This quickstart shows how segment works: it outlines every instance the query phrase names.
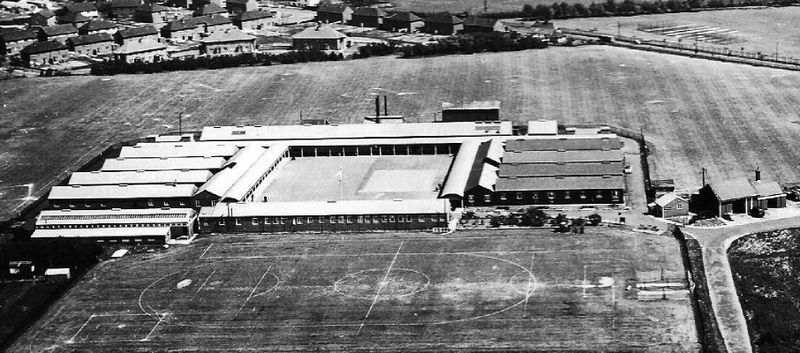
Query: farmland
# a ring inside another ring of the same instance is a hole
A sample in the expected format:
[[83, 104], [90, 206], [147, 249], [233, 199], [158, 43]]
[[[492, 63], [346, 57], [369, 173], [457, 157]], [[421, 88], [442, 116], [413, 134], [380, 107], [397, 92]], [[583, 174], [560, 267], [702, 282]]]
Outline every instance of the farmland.
[[305, 118], [326, 118], [333, 122], [358, 122], [372, 111], [374, 94], [389, 95], [389, 114], [403, 114], [409, 122], [433, 120], [443, 101], [502, 100], [502, 118], [520, 122], [541, 118], [556, 119], [564, 123], [606, 123], [643, 131], [653, 148], [652, 178], [675, 178], [678, 189], [700, 185], [700, 168], [707, 167], [711, 180], [750, 175], [750, 170], [760, 165], [765, 178], [781, 181], [800, 181], [799, 117], [796, 108], [800, 102], [800, 74], [791, 72], [606, 47], [592, 46], [506, 53], [453, 56], [420, 59], [374, 58], [365, 60], [144, 75], [97, 77], [37, 78], [3, 82], [0, 110], [0, 188], [3, 216], [13, 215], [27, 195], [29, 182], [34, 196], [42, 194], [81, 158], [94, 154], [102, 144], [176, 129], [178, 112], [184, 112], [183, 129], [198, 129], [206, 125], [237, 124], [298, 124], [301, 112]]
[[490, 236], [483, 232], [463, 232], [450, 236], [413, 233], [271, 236], [215, 235], [164, 253], [143, 253], [104, 263], [92, 270], [27, 333], [9, 351], [89, 351], [93, 352], [167, 350], [229, 351], [234, 350], [285, 351], [334, 350], [438, 351], [458, 349], [557, 350], [584, 351], [697, 352], [699, 348], [687, 291], [668, 300], [638, 300], [627, 287], [633, 279], [681, 278], [685, 274], [675, 239], [605, 228], [577, 236], [556, 235], [547, 230], [494, 231]]

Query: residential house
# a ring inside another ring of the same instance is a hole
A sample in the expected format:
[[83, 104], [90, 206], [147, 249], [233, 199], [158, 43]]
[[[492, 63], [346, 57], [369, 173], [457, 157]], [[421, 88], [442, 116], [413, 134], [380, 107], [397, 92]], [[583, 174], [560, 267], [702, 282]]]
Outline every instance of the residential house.
[[192, 18], [182, 18], [184, 19], [175, 20], [168, 22], [165, 26], [161, 28], [161, 36], [169, 39], [183, 41], [199, 39], [201, 33], [204, 33], [204, 26], [202, 23], [198, 23]]
[[62, 43], [55, 41], [44, 41], [42, 42], [36, 42], [25, 47], [20, 52], [23, 62], [32, 67], [55, 64], [67, 61], [69, 58], [69, 52], [67, 47]]
[[317, 13], [316, 20], [323, 23], [348, 23], [352, 18], [353, 10], [349, 6], [342, 4], [323, 4], [317, 9]]
[[383, 20], [386, 15], [386, 12], [379, 8], [371, 7], [363, 7], [355, 10], [352, 14], [349, 24], [356, 26], [362, 27], [366, 27], [379, 28], [383, 24]]
[[648, 206], [650, 214], [656, 217], [666, 218], [684, 216], [688, 215], [689, 209], [689, 204], [687, 200], [672, 192], [663, 195], [650, 204]]
[[318, 25], [314, 27], [309, 27], [292, 37], [292, 46], [294, 50], [333, 50], [340, 51], [346, 49], [346, 40], [347, 36], [327, 26]]
[[224, 9], [218, 5], [213, 3], [208, 3], [199, 7], [195, 10], [193, 14], [195, 17], [208, 16], [218, 15], [223, 16], [227, 16], [228, 11]]
[[402, 32], [411, 33], [419, 31], [424, 25], [423, 19], [416, 15], [410, 12], [397, 12], [384, 18], [381, 29], [394, 32]]
[[111, 34], [104, 32], [99, 32], [97, 33], [87, 34], [67, 39], [66, 44], [69, 50], [81, 55], [94, 56], [107, 54], [111, 54], [115, 46], [114, 40]]
[[111, 3], [108, 9], [108, 17], [116, 19], [119, 18], [128, 18], [133, 17], [137, 8], [142, 4], [141, 0], [111, 0]]
[[201, 51], [205, 54], [209, 56], [239, 55], [245, 53], [253, 53], [255, 46], [255, 37], [244, 33], [237, 28], [221, 31], [217, 31], [200, 40], [201, 44]]
[[48, 9], [43, 9], [39, 11], [32, 14], [30, 18], [30, 23], [29, 21], [30, 26], [41, 26], [43, 27], [48, 26], [52, 26], [57, 24], [56, 20], [56, 16], [54, 12]]
[[444, 35], [452, 35], [463, 31], [464, 27], [463, 25], [464, 21], [458, 17], [448, 14], [441, 14], [439, 15], [432, 15], [424, 19], [424, 31], [431, 34]]
[[227, 11], [231, 14], [238, 14], [249, 11], [258, 11], [258, 3], [254, 0], [227, 0], [226, 7]]
[[271, 12], [265, 11], [249, 11], [240, 13], [232, 18], [234, 25], [243, 30], [249, 30], [253, 31], [262, 29], [266, 26], [274, 25], [275, 17]]
[[197, 17], [191, 18], [195, 23], [202, 26], [204, 33], [208, 34], [213, 33], [217, 31], [223, 31], [234, 28], [233, 22], [229, 18], [218, 15], [214, 15]]
[[18, 56], [21, 50], [31, 44], [37, 42], [38, 36], [36, 32], [29, 30], [14, 30], [12, 31], [0, 33], [0, 54], [7, 56]]
[[57, 22], [60, 24], [67, 24], [71, 25], [76, 28], [88, 22], [90, 18], [79, 13], [73, 12], [68, 12], [63, 15], [57, 17]]
[[163, 23], [167, 21], [167, 8], [161, 5], [148, 2], [146, 2], [135, 9], [134, 15], [134, 19], [139, 22], [150, 23], [154, 23], [158, 24]]
[[786, 195], [780, 185], [775, 182], [762, 181], [760, 177], [760, 171], [757, 169], [755, 181], [745, 178], [739, 178], [706, 184], [699, 192], [695, 203], [700, 210], [709, 211], [717, 216], [721, 216], [726, 214], [747, 213], [754, 208], [766, 209], [771, 208], [781, 208], [786, 206]]
[[67, 4], [57, 11], [57, 15], [63, 16], [69, 13], [78, 14], [89, 19], [95, 19], [100, 17], [99, 11], [94, 2], [87, 1], [85, 2], [79, 2]]
[[96, 33], [104, 33], [113, 34], [117, 31], [117, 27], [116, 23], [102, 20], [91, 20], [78, 28], [78, 34], [82, 35]]
[[115, 42], [119, 45], [124, 45], [131, 41], [146, 40], [150, 40], [157, 41], [159, 38], [159, 32], [153, 25], [147, 25], [142, 27], [134, 27], [121, 29], [117, 31], [114, 35]]
[[506, 26], [500, 21], [496, 19], [478, 17], [474, 16], [472, 17], [468, 17], [465, 19], [463, 24], [464, 32], [468, 33], [489, 32], [507, 32], [508, 30]]
[[39, 41], [57, 41], [63, 44], [67, 38], [78, 35], [78, 31], [77, 28], [69, 24], [58, 25], [45, 27], [40, 27], [38, 35], [39, 37]]
[[116, 48], [113, 52], [114, 57], [118, 62], [133, 63], [140, 62], [145, 63], [158, 62], [167, 58], [168, 57], [167, 46], [156, 41], [148, 40], [141, 40], [137, 41], [132, 41], [120, 47]]

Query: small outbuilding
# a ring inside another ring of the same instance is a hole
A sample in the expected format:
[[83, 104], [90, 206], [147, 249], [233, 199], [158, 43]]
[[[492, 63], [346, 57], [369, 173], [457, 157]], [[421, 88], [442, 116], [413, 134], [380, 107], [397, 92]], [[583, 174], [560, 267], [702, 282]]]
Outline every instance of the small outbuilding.
[[683, 216], [688, 215], [689, 207], [688, 201], [673, 192], [664, 195], [660, 197], [652, 203], [648, 205], [649, 213], [657, 217], [665, 218]]

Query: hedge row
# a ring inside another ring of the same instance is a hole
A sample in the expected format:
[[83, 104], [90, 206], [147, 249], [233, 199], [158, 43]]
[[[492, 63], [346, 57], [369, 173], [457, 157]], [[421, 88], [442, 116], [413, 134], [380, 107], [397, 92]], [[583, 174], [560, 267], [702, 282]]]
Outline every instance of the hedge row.
[[547, 48], [548, 43], [540, 39], [527, 36], [522, 36], [512, 33], [500, 33], [492, 32], [490, 33], [479, 33], [467, 35], [460, 35], [446, 38], [438, 41], [437, 43], [429, 45], [418, 44], [411, 46], [400, 48], [405, 58], [436, 55], [459, 54], [469, 54], [481, 52], [491, 52], [514, 51], [529, 49], [540, 49]]
[[800, 0], [671, 0], [626, 0], [619, 2], [612, 0], [607, 0], [603, 2], [593, 2], [587, 6], [581, 3], [570, 4], [566, 2], [554, 3], [550, 6], [541, 4], [534, 6], [525, 4], [520, 12], [494, 13], [486, 14], [481, 16], [498, 18], [527, 17], [540, 20], [562, 19], [582, 17], [629, 16], [645, 14], [656, 14], [695, 11], [705, 9], [751, 6], [788, 6], [800, 3]]

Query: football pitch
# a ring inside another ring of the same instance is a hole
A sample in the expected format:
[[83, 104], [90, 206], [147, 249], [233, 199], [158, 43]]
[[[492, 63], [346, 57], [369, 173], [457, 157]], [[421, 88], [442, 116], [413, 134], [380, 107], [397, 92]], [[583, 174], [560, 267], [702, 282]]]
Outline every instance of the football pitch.
[[443, 184], [453, 157], [448, 155], [396, 155], [388, 156], [301, 157], [289, 161], [278, 170], [274, 178], [258, 200], [277, 201], [315, 201], [346, 200], [401, 199], [428, 199], [438, 197], [439, 185]]
[[420, 233], [320, 234], [269, 236], [222, 235], [205, 238], [192, 245], [157, 253], [144, 253], [102, 263], [83, 278], [11, 348], [11, 352], [43, 351], [68, 352], [157, 351], [313, 351], [395, 350], [416, 351], [467, 350], [698, 352], [692, 309], [687, 299], [637, 301], [628, 286], [635, 272], [662, 272], [671, 277], [681, 277], [684, 272], [677, 244], [672, 238], [604, 228], [581, 235], [559, 235], [546, 230], [509, 230], [489, 232], [461, 232], [443, 237]]

